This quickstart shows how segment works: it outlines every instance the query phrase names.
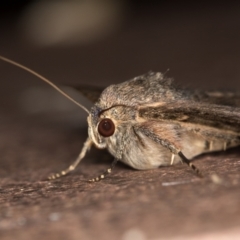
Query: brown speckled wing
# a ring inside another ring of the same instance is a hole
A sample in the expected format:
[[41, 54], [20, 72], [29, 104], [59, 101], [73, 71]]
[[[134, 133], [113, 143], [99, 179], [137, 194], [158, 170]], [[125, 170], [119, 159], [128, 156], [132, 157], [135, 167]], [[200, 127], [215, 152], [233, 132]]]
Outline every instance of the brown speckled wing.
[[87, 85], [81, 85], [77, 86], [70, 86], [76, 90], [90, 101], [93, 103], [97, 102], [97, 101], [99, 98], [101, 94], [104, 89], [104, 88], [99, 87], [95, 87]]
[[235, 107], [240, 107], [240, 92], [228, 91], [207, 91], [203, 92], [197, 91], [193, 91], [193, 97], [196, 101], [213, 104], [228, 106]]
[[193, 124], [197, 126], [206, 126], [213, 127], [224, 130], [228, 130], [236, 132], [240, 132], [240, 114], [239, 99], [235, 98], [225, 98], [221, 98], [201, 99], [201, 101], [190, 100], [188, 101], [179, 101], [168, 103], [162, 104], [158, 106], [154, 105], [153, 106], [149, 105], [145, 107], [144, 106], [139, 109], [139, 116], [145, 119], [152, 120], [163, 120]]

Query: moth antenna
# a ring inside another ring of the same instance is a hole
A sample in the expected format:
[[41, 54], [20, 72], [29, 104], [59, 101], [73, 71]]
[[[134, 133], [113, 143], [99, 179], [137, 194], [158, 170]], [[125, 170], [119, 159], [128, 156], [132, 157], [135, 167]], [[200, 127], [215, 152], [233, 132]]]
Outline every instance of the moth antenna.
[[36, 72], [25, 66], [14, 61], [9, 59], [2, 56], [0, 56], [0, 59], [5, 62], [9, 63], [22, 69], [34, 75], [40, 79], [45, 82], [56, 90], [65, 97], [74, 103], [81, 108], [86, 112], [89, 114], [90, 114], [89, 110], [72, 98], [62, 90], [49, 80]]

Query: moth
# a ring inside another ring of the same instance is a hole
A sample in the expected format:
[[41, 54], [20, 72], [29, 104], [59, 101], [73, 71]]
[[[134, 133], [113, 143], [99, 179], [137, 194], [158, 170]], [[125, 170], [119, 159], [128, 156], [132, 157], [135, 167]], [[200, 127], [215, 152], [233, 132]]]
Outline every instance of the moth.
[[225, 150], [240, 145], [240, 94], [231, 92], [190, 90], [176, 86], [172, 79], [159, 72], [150, 72], [119, 84], [111, 85], [103, 90], [101, 94], [96, 91], [89, 95], [89, 91], [79, 90], [85, 95], [95, 101], [93, 107], [89, 110], [65, 94], [58, 87], [48, 80], [31, 70], [17, 63], [0, 56], [1, 60], [8, 62], [24, 69], [39, 77], [56, 89], [87, 112], [88, 132], [88, 136], [79, 155], [73, 164], [66, 169], [58, 173], [51, 175], [48, 179], [54, 179], [67, 174], [75, 169], [93, 145], [100, 149], [106, 149], [110, 152], [114, 159], [110, 167], [104, 173], [88, 181], [95, 182], [105, 178], [106, 174], [110, 173], [119, 160], [135, 169], [142, 170], [151, 169], [176, 164], [180, 162], [184, 162], [190, 167], [201, 177], [200, 171], [189, 161], [199, 154], [208, 152]]

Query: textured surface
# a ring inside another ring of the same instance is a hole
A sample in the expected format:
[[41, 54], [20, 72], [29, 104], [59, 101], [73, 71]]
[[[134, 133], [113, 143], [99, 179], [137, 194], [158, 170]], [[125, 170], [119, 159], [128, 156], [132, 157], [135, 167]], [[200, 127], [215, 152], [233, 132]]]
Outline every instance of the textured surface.
[[[108, 153], [94, 149], [87, 156], [73, 174], [51, 182], [43, 180], [51, 173], [63, 169], [69, 165], [78, 154], [87, 135], [85, 114], [77, 109], [55, 111], [49, 107], [55, 98], [44, 103], [33, 100], [29, 109], [20, 100], [27, 94], [26, 89], [42, 85], [27, 74], [14, 68], [1, 63], [0, 112], [0, 240], [17, 239], [103, 239], [148, 239], [152, 240], [168, 238], [177, 239], [191, 239], [201, 237], [237, 236], [240, 222], [240, 149], [233, 149], [226, 152], [209, 154], [196, 158], [195, 163], [206, 176], [202, 179], [197, 178], [187, 166], [180, 165], [147, 171], [137, 171], [118, 163], [112, 174], [102, 182], [91, 184], [85, 181], [96, 176], [108, 167], [112, 159]], [[0, 50], [2, 54], [24, 63], [52, 79], [56, 79], [60, 82], [91, 82], [98, 85], [107, 85], [115, 81], [119, 82], [149, 70], [165, 71], [168, 67], [172, 68], [170, 74], [180, 83], [207, 88], [240, 89], [239, 50], [239, 7], [230, 8], [202, 10], [198, 14], [177, 12], [162, 16], [157, 10], [142, 12], [137, 21], [133, 19], [129, 27], [125, 26], [125, 30], [108, 40], [85, 47], [41, 49], [27, 44], [22, 39], [16, 42], [17, 36], [13, 26], [2, 28]], [[46, 106], [50, 111], [31, 114], [37, 106]], [[60, 104], [57, 99], [56, 108]]]

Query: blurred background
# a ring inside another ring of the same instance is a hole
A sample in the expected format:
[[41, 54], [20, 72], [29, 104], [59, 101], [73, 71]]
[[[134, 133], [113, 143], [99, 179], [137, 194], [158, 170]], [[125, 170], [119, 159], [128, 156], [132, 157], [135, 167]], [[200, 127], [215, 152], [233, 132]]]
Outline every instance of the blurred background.
[[[131, 0], [100, 0], [24, 1], [13, 1], [1, 1], [0, 8], [0, 54], [17, 61], [35, 70], [56, 83], [73, 85], [86, 84], [105, 87], [113, 83], [119, 83], [151, 70], [165, 72], [169, 69], [168, 76], [173, 77], [178, 84], [193, 88], [214, 89], [240, 89], [240, 70], [239, 66], [240, 54], [240, 1], [217, 2], [195, 2]], [[16, 106], [30, 102], [35, 95], [34, 102], [46, 95], [50, 98], [55, 93], [47, 93], [47, 87], [28, 74], [13, 67], [1, 62], [0, 67], [0, 92], [8, 112], [11, 108], [20, 109]], [[24, 111], [51, 108], [48, 104], [37, 104], [30, 107], [23, 106]], [[39, 85], [46, 87], [43, 91], [38, 89], [33, 91], [28, 89]], [[51, 99], [55, 107], [58, 101]], [[68, 104], [65, 108], [71, 107]]]

